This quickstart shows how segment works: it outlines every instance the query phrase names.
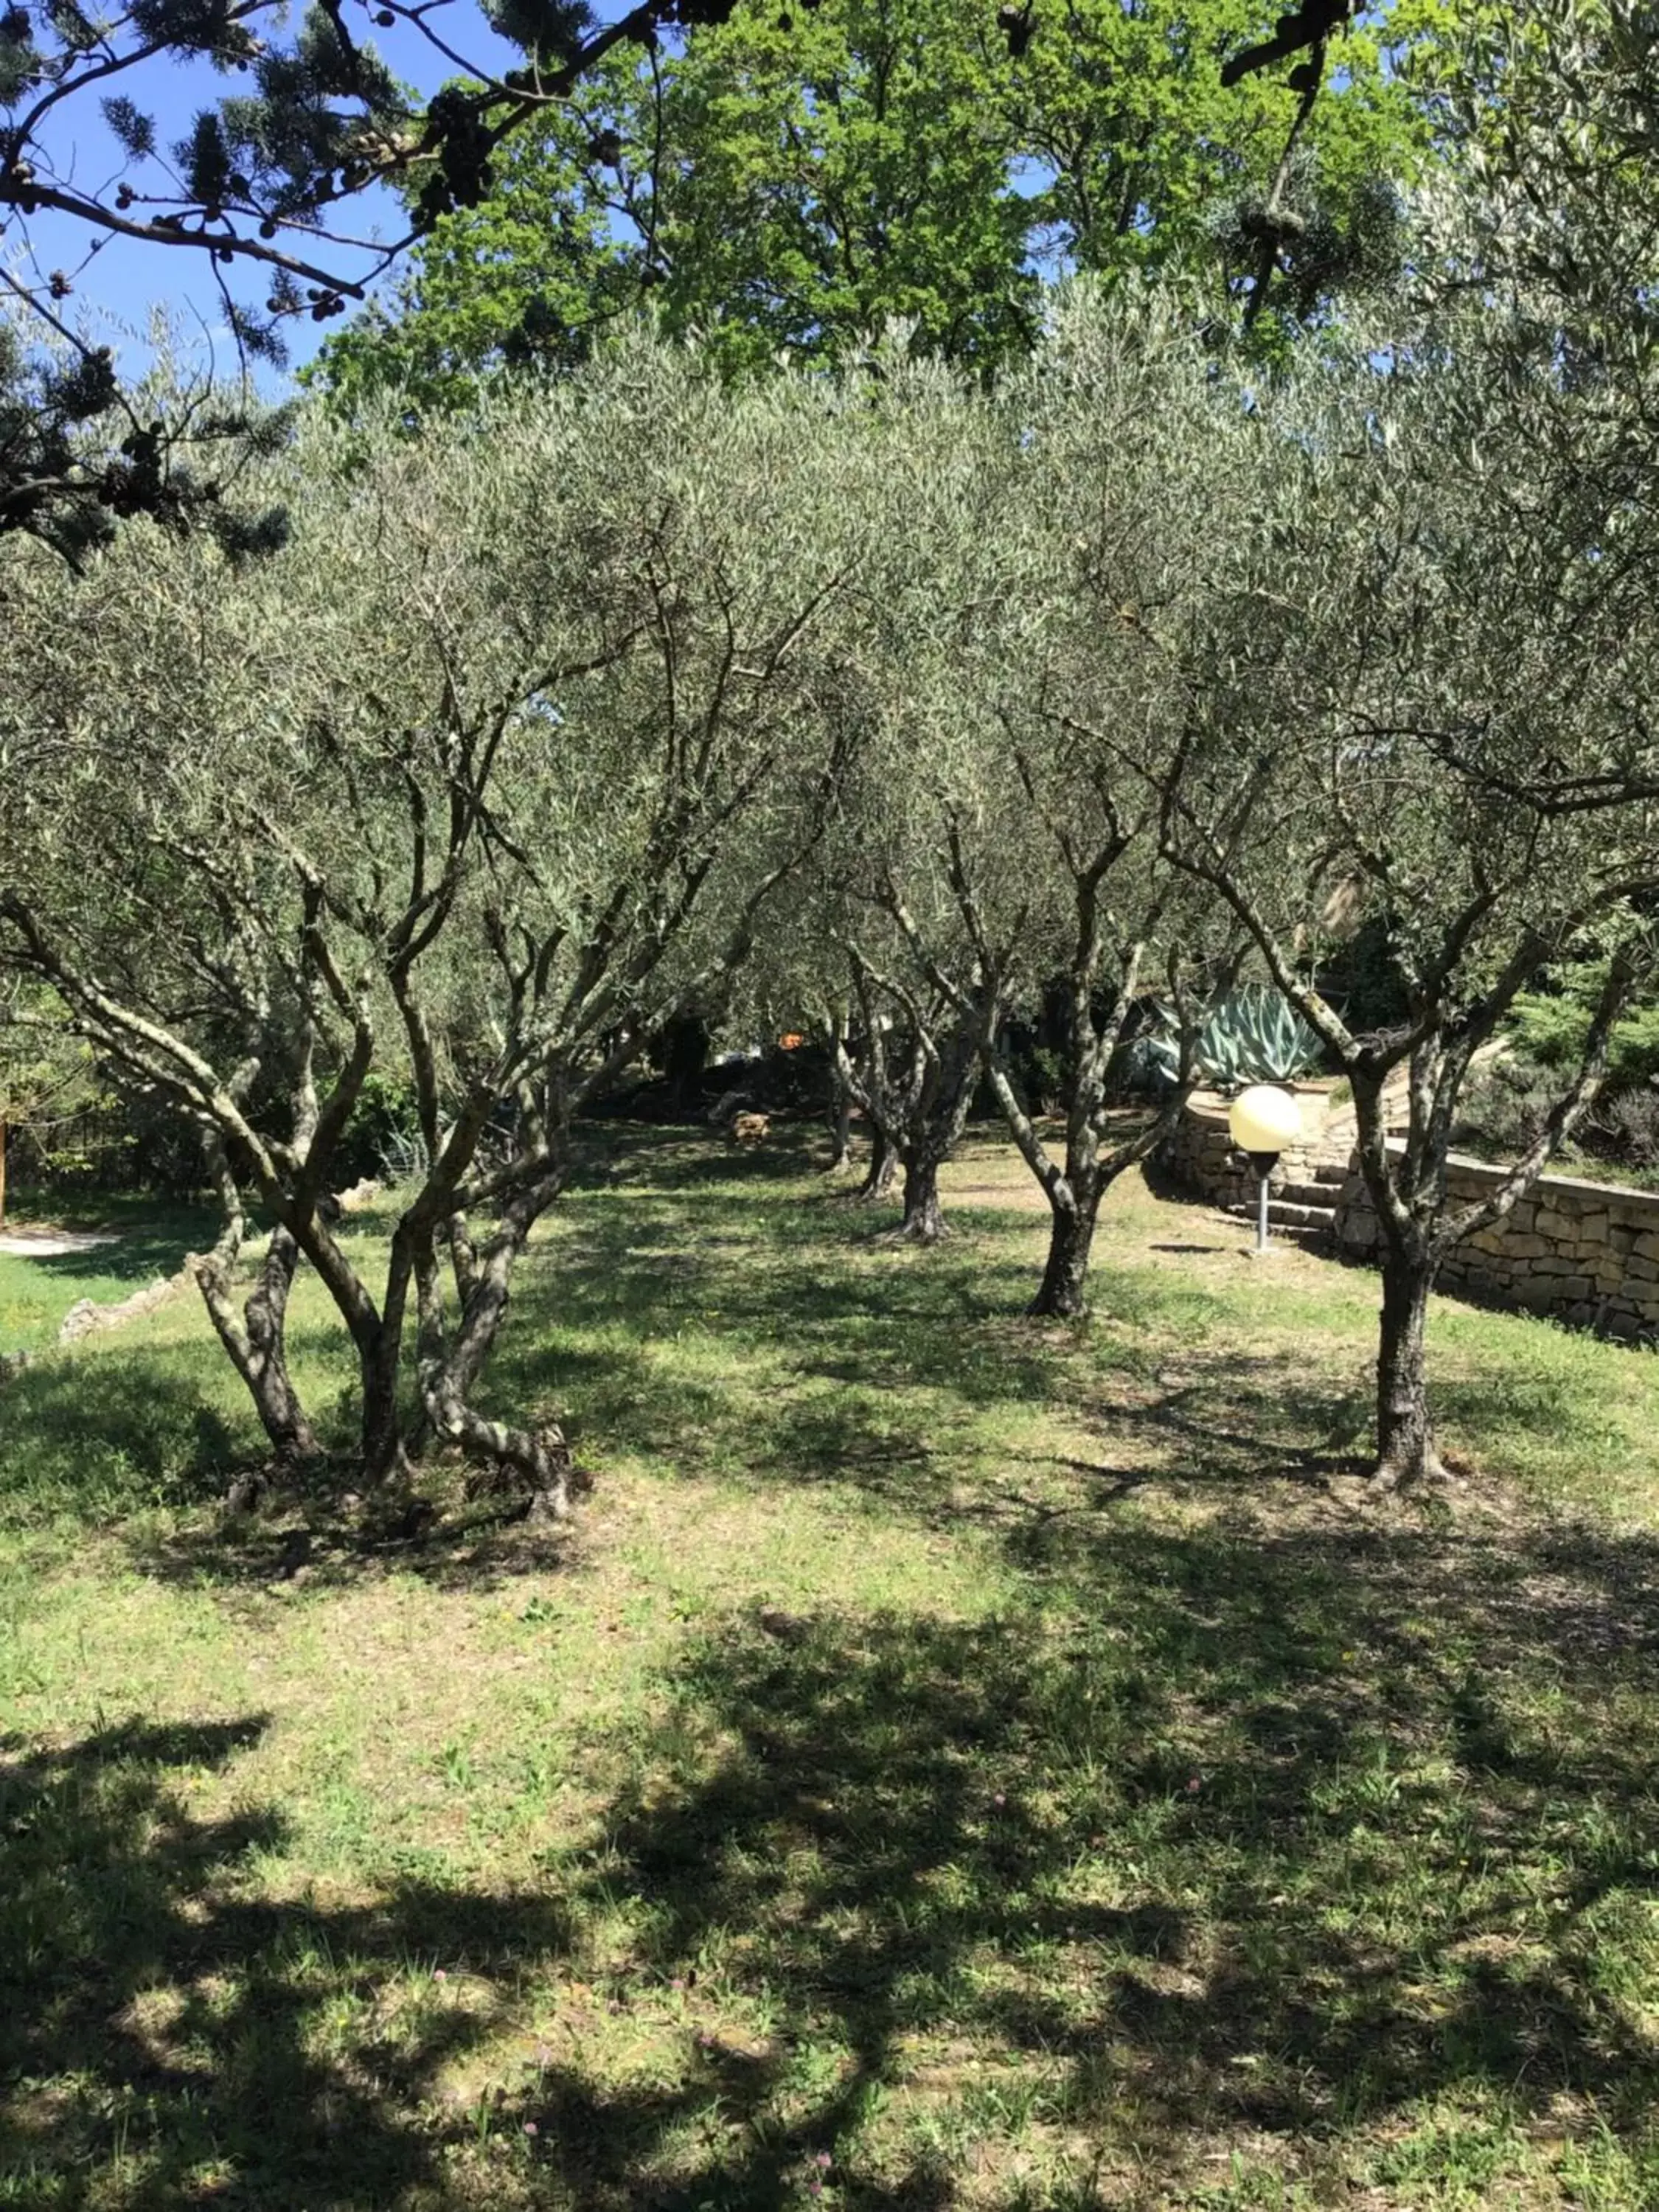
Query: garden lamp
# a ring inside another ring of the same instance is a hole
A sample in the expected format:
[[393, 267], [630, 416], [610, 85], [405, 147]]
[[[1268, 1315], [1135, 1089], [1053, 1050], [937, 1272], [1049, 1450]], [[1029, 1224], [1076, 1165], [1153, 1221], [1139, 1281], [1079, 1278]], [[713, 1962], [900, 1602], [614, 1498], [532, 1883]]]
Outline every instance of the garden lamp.
[[1269, 1177], [1281, 1152], [1301, 1133], [1301, 1112], [1295, 1097], [1274, 1085], [1256, 1085], [1245, 1089], [1231, 1102], [1229, 1116], [1230, 1133], [1235, 1147], [1248, 1156], [1259, 1177], [1257, 1252], [1267, 1249]]

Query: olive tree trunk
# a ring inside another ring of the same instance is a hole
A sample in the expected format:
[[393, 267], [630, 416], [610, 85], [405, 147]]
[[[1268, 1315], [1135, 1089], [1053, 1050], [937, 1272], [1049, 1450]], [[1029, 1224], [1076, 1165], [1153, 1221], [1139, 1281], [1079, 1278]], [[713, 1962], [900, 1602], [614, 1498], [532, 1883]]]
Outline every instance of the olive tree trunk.
[[246, 1211], [222, 1138], [208, 1145], [208, 1167], [220, 1194], [224, 1224], [210, 1252], [191, 1255], [185, 1264], [195, 1279], [216, 1335], [247, 1390], [278, 1463], [292, 1467], [319, 1457], [319, 1445], [289, 1375], [286, 1354], [285, 1322], [289, 1295], [301, 1255], [297, 1241], [283, 1225], [274, 1228], [253, 1286], [239, 1314], [233, 1292], [234, 1273], [246, 1236]]
[[940, 1158], [929, 1146], [907, 1149], [904, 1157], [903, 1215], [895, 1237], [926, 1245], [936, 1244], [948, 1234], [940, 1204], [938, 1184]]
[[896, 1178], [898, 1164], [898, 1155], [878, 1121], [870, 1121], [872, 1149], [864, 1179], [854, 1196], [855, 1203], [880, 1203], [888, 1197]]
[[301, 1255], [297, 1243], [285, 1229], [274, 1230], [253, 1289], [238, 1316], [231, 1289], [233, 1270], [242, 1241], [243, 1221], [240, 1211], [210, 1254], [192, 1255], [188, 1262], [218, 1338], [247, 1389], [277, 1462], [286, 1465], [300, 1465], [319, 1457], [319, 1446], [289, 1372], [285, 1340], [285, 1317], [289, 1297]]
[[1027, 1311], [1034, 1317], [1078, 1318], [1085, 1314], [1088, 1270], [1101, 1194], [1097, 1185], [1084, 1194], [1073, 1192], [1074, 1203], [1053, 1206], [1049, 1246], [1042, 1279]]
[[1376, 1418], [1377, 1459], [1374, 1480], [1380, 1489], [1405, 1489], [1448, 1480], [1437, 1449], [1428, 1401], [1425, 1352], [1426, 1311], [1436, 1271], [1435, 1259], [1422, 1251], [1401, 1247], [1389, 1250], [1382, 1269], [1383, 1292], [1377, 1366]]

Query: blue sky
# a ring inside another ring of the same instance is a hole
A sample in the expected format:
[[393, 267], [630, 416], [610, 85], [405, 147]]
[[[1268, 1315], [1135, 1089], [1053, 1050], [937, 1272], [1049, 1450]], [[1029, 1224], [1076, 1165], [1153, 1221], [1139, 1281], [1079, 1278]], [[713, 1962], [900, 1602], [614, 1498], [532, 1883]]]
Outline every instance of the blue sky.
[[[198, 354], [211, 347], [222, 370], [235, 369], [213, 266], [202, 252], [107, 236], [84, 268], [88, 248], [98, 235], [70, 218], [47, 210], [28, 220], [25, 248], [14, 228], [4, 240], [9, 261], [26, 280], [39, 281], [60, 268], [76, 277], [71, 307], [102, 343], [113, 343], [129, 374], [141, 367], [148, 353], [143, 337], [153, 307], [159, 304], [173, 313], [185, 343]], [[218, 74], [204, 63], [183, 67], [158, 58], [118, 79], [117, 87], [155, 120], [157, 143], [164, 151], [186, 135], [198, 111], [243, 87], [240, 77]], [[97, 88], [65, 105], [46, 141], [60, 173], [82, 186], [102, 187], [123, 172], [125, 158], [102, 119]], [[457, 71], [402, 21], [386, 32], [362, 30], [351, 20], [354, 36], [374, 45], [395, 75], [428, 94]], [[448, 43], [480, 64], [509, 68], [523, 58], [491, 33], [471, 0], [459, 0], [439, 21]], [[401, 208], [391, 194], [376, 190], [343, 208], [341, 227], [356, 235], [396, 237], [404, 229]], [[319, 325], [302, 315], [286, 326], [293, 367], [304, 362], [339, 321]], [[234, 294], [258, 302], [266, 291], [265, 280], [248, 264], [225, 270]], [[317, 256], [320, 264], [343, 274], [353, 271], [353, 256], [334, 250]], [[261, 381], [270, 389], [286, 384], [286, 376], [262, 370]], [[131, 170], [132, 181], [143, 187], [144, 170]], [[614, 11], [601, 2], [601, 21]]]

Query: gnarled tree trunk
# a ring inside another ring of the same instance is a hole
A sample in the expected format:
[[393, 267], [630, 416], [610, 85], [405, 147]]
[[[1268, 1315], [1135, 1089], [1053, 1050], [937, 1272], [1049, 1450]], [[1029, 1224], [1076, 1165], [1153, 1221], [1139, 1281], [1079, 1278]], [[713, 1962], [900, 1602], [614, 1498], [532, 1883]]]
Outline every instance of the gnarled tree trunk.
[[1042, 1280], [1027, 1310], [1033, 1317], [1079, 1318], [1087, 1311], [1086, 1281], [1100, 1195], [1098, 1189], [1075, 1194], [1073, 1205], [1055, 1204], [1052, 1214], [1050, 1242]]
[[561, 1428], [550, 1421], [525, 1429], [489, 1419], [466, 1402], [483, 1370], [509, 1304], [511, 1273], [533, 1227], [564, 1185], [568, 1170], [562, 1161], [526, 1183], [505, 1205], [495, 1231], [476, 1249], [465, 1237], [466, 1265], [457, 1279], [465, 1285], [454, 1340], [447, 1344], [431, 1237], [423, 1238], [415, 1260], [419, 1313], [421, 1395], [425, 1413], [434, 1432], [489, 1468], [516, 1476], [528, 1492], [531, 1512], [536, 1516], [560, 1520], [568, 1516], [573, 1462]]
[[246, 1235], [246, 1219], [243, 1200], [222, 1138], [208, 1144], [207, 1164], [223, 1209], [223, 1226], [213, 1249], [206, 1255], [191, 1255], [186, 1263], [196, 1280], [216, 1334], [252, 1399], [260, 1422], [279, 1463], [296, 1466], [319, 1457], [319, 1447], [288, 1370], [285, 1336], [286, 1310], [301, 1251], [286, 1227], [274, 1228], [254, 1286], [238, 1314], [233, 1291], [234, 1271]]
[[829, 1053], [829, 1071], [832, 1096], [829, 1119], [833, 1153], [826, 1172], [834, 1175], [849, 1170], [853, 1164], [851, 1147], [851, 1121], [854, 1098], [842, 1064], [846, 1042], [846, 1018], [839, 1010], [828, 1020]]
[[234, 1267], [242, 1243], [243, 1218], [240, 1206], [210, 1254], [191, 1255], [189, 1263], [217, 1335], [248, 1391], [277, 1461], [295, 1466], [319, 1457], [319, 1446], [291, 1379], [286, 1360], [285, 1318], [288, 1300], [301, 1255], [294, 1238], [283, 1229], [274, 1230], [255, 1285], [238, 1316], [231, 1288]]
[[832, 1153], [826, 1172], [834, 1175], [849, 1170], [853, 1164], [850, 1139], [852, 1105], [850, 1096], [838, 1086], [830, 1116]]
[[854, 1203], [877, 1203], [884, 1201], [889, 1195], [896, 1176], [898, 1155], [879, 1123], [872, 1120], [870, 1123], [872, 1150], [864, 1180], [854, 1195]]
[[931, 1147], [922, 1146], [907, 1150], [904, 1156], [903, 1216], [899, 1228], [892, 1233], [897, 1238], [927, 1245], [940, 1242], [948, 1233], [939, 1200], [938, 1184], [940, 1158]]
[[361, 1474], [363, 1483], [371, 1488], [399, 1479], [408, 1472], [408, 1455], [398, 1389], [401, 1328], [394, 1334], [387, 1331], [383, 1346], [361, 1362], [362, 1402], [360, 1437]]
[[1420, 1249], [1396, 1246], [1388, 1249], [1382, 1268], [1383, 1295], [1377, 1369], [1377, 1462], [1373, 1479], [1379, 1489], [1402, 1490], [1449, 1480], [1437, 1450], [1427, 1397], [1425, 1350], [1426, 1309], [1436, 1272], [1434, 1257]]

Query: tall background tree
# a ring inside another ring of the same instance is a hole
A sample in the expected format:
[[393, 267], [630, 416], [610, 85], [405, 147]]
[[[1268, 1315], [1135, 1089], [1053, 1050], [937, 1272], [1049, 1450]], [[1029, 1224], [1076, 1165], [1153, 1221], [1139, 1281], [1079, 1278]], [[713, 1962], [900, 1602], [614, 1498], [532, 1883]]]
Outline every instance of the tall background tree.
[[[1340, 0], [1310, 0], [1268, 40], [1240, 46], [1268, 10], [1141, 15], [1133, 34], [1107, 6], [1042, 26], [1087, 79], [1080, 102], [1043, 94], [1029, 116], [1006, 71], [1024, 70], [1038, 37], [1033, 7], [933, 0], [908, 18], [872, 9], [757, 11], [720, 44], [734, 0], [644, 0], [600, 23], [582, 0], [315, 0], [295, 21], [280, 0], [142, 0], [105, 17], [50, 0], [16, 0], [0, 15], [0, 275], [10, 300], [82, 356], [70, 382], [0, 353], [0, 410], [13, 424], [0, 450], [0, 530], [63, 509], [76, 537], [115, 482], [130, 508], [178, 506], [169, 460], [188, 428], [159, 417], [124, 428], [112, 416], [112, 356], [64, 315], [99, 254], [114, 242], [210, 271], [241, 358], [282, 359], [285, 325], [335, 319], [447, 218], [489, 201], [502, 153], [526, 127], [549, 129], [530, 211], [485, 221], [489, 257], [519, 260], [537, 235], [533, 276], [485, 287], [492, 304], [439, 334], [472, 363], [522, 345], [563, 351], [593, 317], [586, 276], [615, 273], [592, 233], [595, 208], [636, 225], [638, 285], [672, 289], [671, 317], [728, 315], [737, 353], [780, 343], [817, 348], [826, 327], [908, 314], [933, 343], [994, 358], [1029, 325], [1029, 270], [1017, 253], [1024, 161], [1047, 159], [1058, 185], [1048, 216], [1079, 259], [1100, 264], [1091, 238], [1155, 232], [1182, 204], [1158, 173], [1237, 161], [1258, 258], [1253, 315], [1281, 266], [1307, 295], [1317, 267], [1348, 276], [1384, 241], [1386, 210], [1346, 156], [1324, 161], [1314, 110], [1339, 28], [1344, 68], [1330, 74], [1342, 106], [1389, 92]], [[1211, 76], [1229, 97], [1293, 106], [1271, 178], [1239, 129], [1211, 137]], [[1203, 99], [1164, 131], [1159, 87], [1173, 64], [1202, 85]], [[357, 203], [382, 185], [403, 198], [404, 217], [388, 226]], [[590, 129], [571, 100], [602, 71], [608, 89]], [[430, 283], [438, 321], [455, 323], [457, 294], [434, 266]], [[112, 157], [82, 157], [94, 106]], [[1277, 64], [1305, 48], [1309, 55], [1277, 94]], [[608, 178], [603, 186], [569, 173], [573, 154]]]
[[[212, 504], [213, 483], [202, 483], [204, 448], [240, 428], [247, 406], [158, 413], [123, 398], [112, 349], [80, 324], [81, 295], [102, 252], [143, 246], [157, 269], [210, 272], [241, 357], [283, 358], [283, 326], [305, 313], [319, 323], [339, 313], [449, 208], [476, 204], [490, 188], [494, 151], [529, 117], [557, 104], [612, 49], [679, 20], [684, 0], [646, 0], [611, 25], [598, 25], [581, 0], [528, 0], [486, 14], [463, 1], [312, 5], [295, 21], [278, 0], [143, 0], [108, 15], [15, 0], [0, 14], [0, 289], [21, 323], [0, 333], [0, 529], [28, 529], [72, 556], [106, 531], [111, 518], [143, 511], [176, 521]], [[428, 100], [401, 82], [374, 45], [388, 31], [401, 38], [405, 60], [465, 66], [469, 46], [481, 64], [469, 90], [447, 85]], [[355, 234], [350, 204], [381, 181], [410, 184], [409, 216], [389, 238], [366, 214]], [[728, 0], [697, 0], [702, 15], [721, 13]], [[246, 80], [226, 95], [215, 79]]]
[[1198, 279], [1203, 314], [1222, 325], [1248, 318], [1267, 332], [1316, 314], [1337, 294], [1385, 275], [1399, 262], [1401, 200], [1427, 144], [1421, 112], [1383, 62], [1379, 33], [1357, 26], [1341, 41], [1342, 76], [1313, 103], [1271, 74], [1221, 85], [1221, 59], [1261, 18], [1240, 0], [1162, 0], [1134, 10], [1085, 0], [1034, 15], [1022, 37], [976, 0], [833, 0], [797, 11], [744, 1], [725, 22], [693, 29], [680, 48], [617, 52], [542, 128], [525, 133], [483, 203], [445, 216], [416, 249], [400, 292], [325, 348], [319, 375], [349, 398], [369, 384], [400, 381], [427, 402], [463, 393], [470, 374], [538, 357], [559, 364], [624, 300], [648, 294], [671, 331], [696, 331], [732, 370], [755, 369], [780, 356], [840, 359], [896, 318], [919, 348], [987, 369], [1029, 349], [1039, 323], [1043, 275], [1077, 266], [1113, 276], [1182, 269]]

